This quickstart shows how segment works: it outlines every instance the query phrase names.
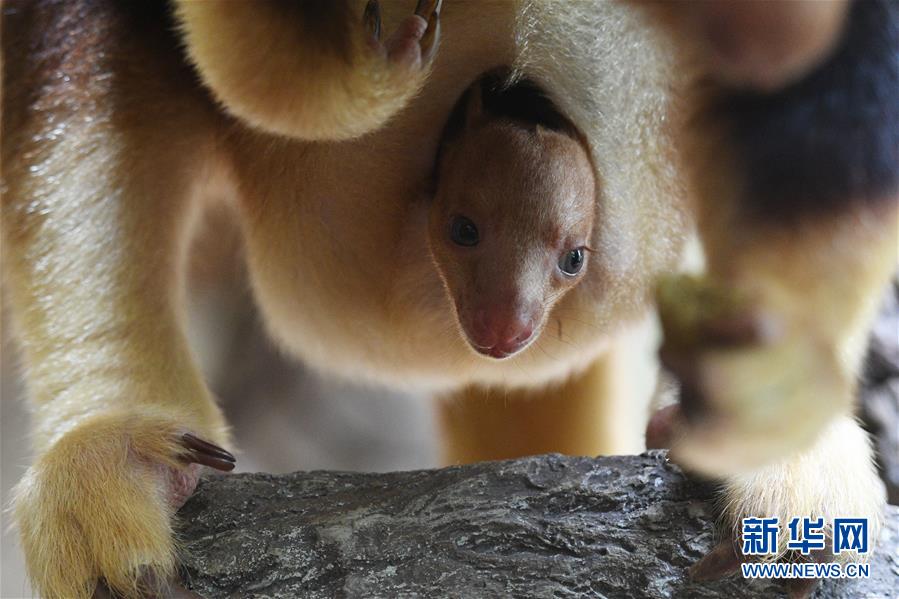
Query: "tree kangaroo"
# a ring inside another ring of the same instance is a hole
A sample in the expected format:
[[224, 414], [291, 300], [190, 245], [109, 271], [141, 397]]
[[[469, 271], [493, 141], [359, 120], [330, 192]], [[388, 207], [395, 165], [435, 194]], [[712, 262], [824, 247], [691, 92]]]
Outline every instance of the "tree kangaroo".
[[[660, 356], [682, 382], [682, 401], [653, 425], [686, 466], [722, 478], [728, 525], [748, 516], [878, 517], [883, 499], [867, 439], [850, 414], [855, 379], [879, 291], [896, 265], [899, 124], [899, 5], [883, 0], [825, 3], [660, 5], [642, 2], [418, 2], [236, 1], [9, 0], [3, 3], [2, 241], [5, 290], [33, 406], [35, 461], [18, 486], [13, 504], [31, 579], [45, 597], [90, 597], [100, 580], [125, 597], [157, 591], [175, 572], [172, 515], [195, 486], [200, 466], [231, 469], [228, 427], [193, 363], [183, 332], [183, 272], [192, 226], [208, 202], [228, 202], [240, 217], [254, 294], [274, 339], [300, 359], [327, 374], [440, 395], [447, 461], [464, 461], [552, 450], [583, 454], [641, 451], [657, 374], [652, 327], [657, 302], [665, 337]], [[686, 240], [695, 229], [703, 244], [707, 271], [700, 277], [678, 277]], [[721, 574], [720, 553], [700, 571]]]

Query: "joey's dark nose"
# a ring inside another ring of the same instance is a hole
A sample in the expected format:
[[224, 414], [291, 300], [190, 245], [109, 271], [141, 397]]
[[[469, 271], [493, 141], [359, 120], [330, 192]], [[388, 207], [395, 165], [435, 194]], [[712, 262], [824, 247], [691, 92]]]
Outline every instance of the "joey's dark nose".
[[534, 319], [528, 315], [514, 311], [491, 309], [479, 309], [475, 314], [469, 332], [469, 339], [472, 345], [478, 352], [494, 358], [501, 359], [508, 357], [516, 353], [527, 345], [534, 333]]

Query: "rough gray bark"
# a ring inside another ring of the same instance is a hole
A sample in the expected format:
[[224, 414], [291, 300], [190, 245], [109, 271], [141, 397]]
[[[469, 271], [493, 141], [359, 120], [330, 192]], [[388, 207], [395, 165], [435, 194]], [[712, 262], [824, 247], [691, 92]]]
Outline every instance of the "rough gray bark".
[[[783, 596], [778, 587], [735, 579], [706, 584], [689, 583], [685, 570], [713, 546], [712, 487], [689, 480], [659, 452], [638, 456], [585, 459], [553, 455], [435, 470], [376, 474], [314, 472], [277, 476], [261, 474], [218, 477], [205, 480], [182, 510], [185, 576], [190, 587], [210, 597], [330, 597], [558, 597], [737, 598]], [[899, 509], [890, 506], [880, 550], [872, 562], [869, 580], [825, 582], [818, 597], [895, 599], [899, 593]]]
[[[739, 598], [785, 596], [778, 586], [735, 579], [705, 584], [689, 583], [685, 570], [713, 546], [713, 486], [686, 480], [677, 468], [665, 462], [663, 453], [653, 452], [644, 456], [589, 459], [548, 456], [438, 470], [377, 474], [316, 472], [277, 476], [258, 474], [205, 479], [181, 513], [185, 576], [191, 587], [210, 597], [460, 597], [554, 597]], [[875, 439], [879, 463], [893, 504], [899, 500], [899, 281], [890, 287], [872, 337], [861, 393], [861, 415]], [[879, 550], [871, 564], [871, 579], [855, 581], [828, 581], [819, 588], [817, 598], [899, 599], [899, 508], [889, 507]]]
[[861, 390], [861, 415], [866, 427], [872, 434], [880, 470], [887, 487], [890, 502], [899, 506], [899, 278], [897, 278], [887, 291], [878, 319], [872, 332]]

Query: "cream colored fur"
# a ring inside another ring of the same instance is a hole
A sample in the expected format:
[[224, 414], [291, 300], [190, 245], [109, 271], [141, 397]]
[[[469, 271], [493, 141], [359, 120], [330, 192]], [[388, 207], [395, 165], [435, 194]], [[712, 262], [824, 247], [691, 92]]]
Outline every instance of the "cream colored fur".
[[[352, 364], [352, 375], [392, 385], [413, 386], [439, 391], [470, 383], [520, 386], [542, 384], [565, 377], [574, 368], [584, 368], [608, 346], [611, 335], [642, 315], [648, 302], [655, 273], [670, 270], [677, 262], [687, 218], [678, 199], [681, 190], [668, 152], [645, 154], [640, 139], [664, 146], [670, 98], [663, 90], [640, 97], [644, 103], [635, 103], [627, 93], [611, 94], [608, 90], [625, 85], [629, 74], [609, 56], [597, 60], [588, 45], [571, 57], [573, 64], [590, 64], [581, 81], [597, 81], [587, 89], [578, 89], [569, 69], [557, 64], [558, 85], [547, 79], [548, 67], [532, 71], [590, 140], [597, 164], [600, 190], [593, 246], [599, 250], [584, 280], [558, 304], [551, 318], [562, 318], [567, 338], [542, 337], [540, 347], [497, 363], [474, 354], [455, 330], [454, 318], [438, 276], [428, 257], [424, 181], [439, 133], [451, 105], [474, 78], [493, 65], [508, 63], [540, 43], [563, 45], [566, 53], [583, 45], [560, 39], [564, 30], [579, 40], [588, 38], [589, 24], [575, 26], [575, 16], [564, 13], [539, 17], [558, 26], [557, 36], [516, 26], [514, 3], [489, 3], [478, 9], [479, 18], [469, 22], [466, 3], [449, 4], [444, 9], [441, 47], [431, 82], [389, 127], [338, 146], [295, 144], [246, 133], [228, 158], [246, 198], [244, 221], [253, 283], [276, 338], [310, 364], [346, 376], [345, 363]], [[610, 19], [610, 30], [623, 36], [610, 42], [636, 48], [631, 58], [646, 68], [644, 85], [658, 88], [665, 70], [653, 58], [652, 38], [636, 16], [624, 6], [599, 4], [594, 20]], [[352, 314], [357, 327], [346, 329], [341, 318], [322, 318], [323, 305], [336, 314]], [[249, 157], [274, 152], [277, 158], [262, 165]], [[568, 93], [576, 91], [586, 106], [578, 111]], [[359, 198], [403, 198], [397, 202], [360, 202]], [[278, 201], [283, 189], [291, 189], [293, 202]], [[314, 190], [342, 190], [320, 200]], [[435, 333], [445, 333], [443, 344], [430, 343]], [[352, 165], [353, 178], [346, 177], [346, 165]], [[343, 239], [356, 239], [350, 248]]]
[[[885, 490], [871, 459], [870, 439], [851, 416], [841, 416], [828, 423], [812, 447], [796, 457], [777, 461], [755, 471], [729, 478], [724, 487], [721, 499], [726, 526], [731, 527], [737, 539], [743, 517], [778, 517], [782, 527], [795, 517], [804, 516], [824, 519], [827, 532], [832, 532], [832, 519], [842, 517], [868, 518], [868, 547], [875, 546], [880, 531]], [[789, 536], [781, 533], [777, 554], [769, 559], [780, 559], [787, 551], [786, 546]], [[868, 557], [850, 553], [841, 555], [840, 561], [860, 561]]]
[[[356, 22], [349, 23], [350, 67], [325, 48], [321, 57], [289, 23], [234, 3], [178, 2], [188, 52], [214, 96], [236, 119], [224, 116], [182, 70], [179, 56], [153, 38], [135, 34], [103, 3], [71, 33], [81, 52], [68, 55], [61, 45], [45, 51], [48, 64], [5, 83], [3, 157], [3, 267], [34, 408], [36, 461], [18, 488], [15, 508], [31, 577], [45, 597], [87, 597], [101, 576], [119, 592], [134, 596], [145, 572], [166, 576], [174, 567], [174, 544], [169, 533], [168, 481], [146, 463], [173, 464], [172, 436], [187, 429], [220, 444], [227, 443], [226, 427], [195, 367], [182, 336], [182, 272], [192, 216], [204, 201], [228, 197], [240, 213], [254, 289], [272, 335], [297, 357], [335, 376], [454, 395], [471, 385], [523, 394], [571, 380], [586, 400], [603, 402], [599, 411], [628, 420], [625, 434], [609, 448], [636, 449], [633, 432], [643, 427], [648, 388], [631, 397], [632, 385], [590, 374], [602, 358], [632, 345], [636, 361], [651, 360], [644, 344], [618, 342], [644, 321], [657, 275], [675, 270], [690, 226], [684, 199], [687, 183], [675, 154], [680, 95], [679, 50], [647, 13], [625, 3], [455, 2], [444, 5], [440, 48], [431, 73], [396, 70], [380, 53], [366, 54]], [[511, 64], [543, 85], [589, 140], [600, 189], [588, 275], [554, 309], [549, 322], [561, 321], [564, 335], [547, 335], [522, 353], [499, 363], [474, 354], [459, 334], [446, 293], [428, 254], [426, 180], [444, 119], [458, 96], [483, 70]], [[874, 510], [881, 500], [866, 467], [871, 455], [854, 423], [843, 422], [828, 433], [849, 439], [820, 466], [825, 481], [853, 468], [855, 485], [808, 488], [812, 476], [800, 465], [764, 470], [731, 484], [731, 515], [813, 506], [827, 514], [853, 509]], [[869, 292], [885, 277], [878, 266], [864, 281], [866, 295], [835, 299], [826, 275], [808, 313], [811, 324], [836, 305], [848, 328], [826, 327], [822, 337], [828, 350], [865, 327]], [[794, 470], [800, 474], [794, 494], [770, 498], [761, 491]], [[391, 31], [414, 7], [406, 2], [384, 6], [385, 30]], [[828, 413], [846, 414], [847, 394]], [[349, 138], [369, 131], [367, 136], [338, 143], [307, 140]], [[780, 290], [781, 276], [770, 270], [770, 288]], [[706, 250], [719, 249], [709, 237]]]

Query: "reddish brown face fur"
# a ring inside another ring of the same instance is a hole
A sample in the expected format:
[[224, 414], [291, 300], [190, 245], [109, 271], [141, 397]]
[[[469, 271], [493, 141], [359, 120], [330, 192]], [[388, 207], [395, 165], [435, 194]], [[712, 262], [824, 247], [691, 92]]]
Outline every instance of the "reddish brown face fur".
[[537, 338], [554, 304], [583, 278], [595, 211], [595, 185], [592, 167], [582, 143], [563, 133], [497, 119], [467, 131], [447, 151], [440, 166], [440, 181], [430, 216], [430, 250], [451, 298], [462, 332], [475, 351], [499, 360], [520, 352]]

